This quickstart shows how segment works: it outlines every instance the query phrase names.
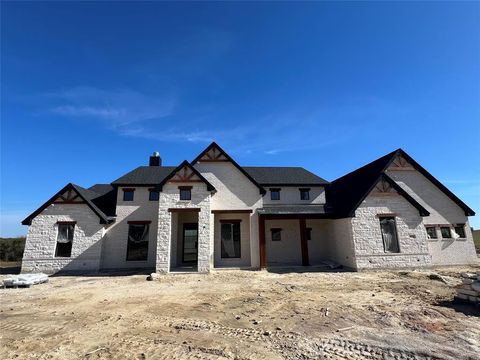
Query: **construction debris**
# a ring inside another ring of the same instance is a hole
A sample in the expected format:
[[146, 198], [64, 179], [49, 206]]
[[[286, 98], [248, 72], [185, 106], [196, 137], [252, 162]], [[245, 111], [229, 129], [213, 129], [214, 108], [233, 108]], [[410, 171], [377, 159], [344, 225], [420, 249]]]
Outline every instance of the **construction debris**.
[[456, 295], [456, 299], [467, 301], [471, 302], [478, 305], [480, 304], [480, 272], [475, 273], [461, 273], [462, 283], [456, 287], [457, 294]]
[[12, 275], [3, 280], [3, 284], [2, 287], [7, 288], [30, 287], [30, 286], [48, 282], [48, 275], [41, 273], [37, 274], [30, 274]]

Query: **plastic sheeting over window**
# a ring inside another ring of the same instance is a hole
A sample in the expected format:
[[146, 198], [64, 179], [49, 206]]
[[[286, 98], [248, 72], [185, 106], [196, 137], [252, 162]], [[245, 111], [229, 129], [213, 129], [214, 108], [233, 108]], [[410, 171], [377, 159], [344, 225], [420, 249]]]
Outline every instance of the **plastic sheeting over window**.
[[384, 243], [384, 248], [386, 252], [399, 253], [399, 248], [398, 239], [395, 221], [394, 217], [385, 217], [380, 219], [380, 223], [381, 227], [383, 241]]

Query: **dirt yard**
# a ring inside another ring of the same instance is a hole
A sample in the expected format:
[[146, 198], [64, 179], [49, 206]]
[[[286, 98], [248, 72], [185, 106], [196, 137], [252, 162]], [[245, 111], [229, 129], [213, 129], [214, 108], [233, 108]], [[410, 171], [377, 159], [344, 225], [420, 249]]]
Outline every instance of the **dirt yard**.
[[[442, 281], [429, 279], [430, 271], [412, 271], [345, 273], [285, 273], [237, 271], [220, 271], [209, 275], [187, 274], [166, 275], [155, 281], [146, 281], [144, 275], [99, 277], [52, 277], [49, 283], [26, 289], [0, 289], [0, 332], [1, 336], [0, 357], [4, 359], [286, 359], [425, 359], [480, 359], [480, 308], [452, 303], [454, 290]], [[447, 268], [435, 270], [450, 283], [454, 284], [460, 271], [479, 271], [480, 268]]]

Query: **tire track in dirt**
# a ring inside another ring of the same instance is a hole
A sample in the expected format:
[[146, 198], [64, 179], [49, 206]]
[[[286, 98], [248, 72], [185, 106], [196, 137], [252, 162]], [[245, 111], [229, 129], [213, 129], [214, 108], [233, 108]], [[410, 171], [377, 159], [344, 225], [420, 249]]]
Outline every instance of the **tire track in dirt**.
[[[180, 331], [205, 332], [243, 340], [254, 343], [260, 343], [274, 350], [277, 354], [286, 359], [316, 359], [320, 358], [341, 359], [422, 359], [435, 360], [440, 358], [427, 351], [418, 352], [408, 351], [396, 348], [379, 346], [340, 337], [321, 338], [321, 339], [308, 338], [297, 333], [278, 330], [271, 331], [260, 328], [256, 329], [229, 327], [210, 321], [187, 319], [179, 319], [167, 317], [162, 317], [157, 319], [170, 327]], [[459, 358], [463, 357], [459, 353]]]

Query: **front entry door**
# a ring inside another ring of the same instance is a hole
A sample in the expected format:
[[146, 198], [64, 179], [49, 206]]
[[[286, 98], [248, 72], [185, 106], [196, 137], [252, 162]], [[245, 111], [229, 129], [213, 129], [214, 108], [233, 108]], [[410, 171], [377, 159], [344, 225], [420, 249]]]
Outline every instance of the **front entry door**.
[[183, 228], [183, 256], [182, 261], [185, 263], [197, 263], [198, 255], [198, 223], [184, 223]]

